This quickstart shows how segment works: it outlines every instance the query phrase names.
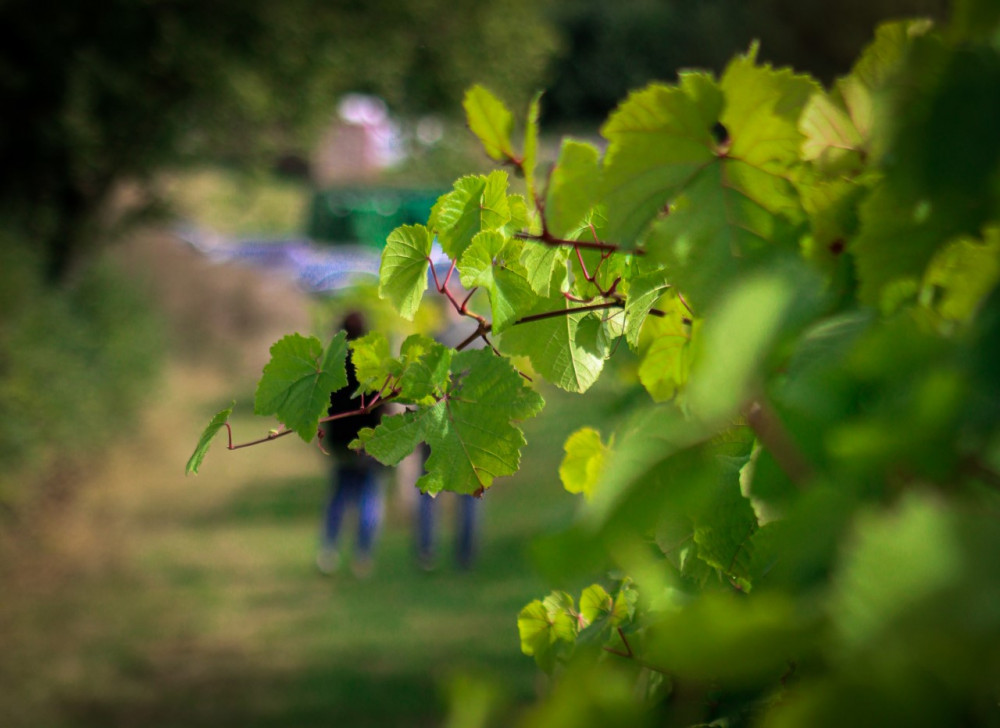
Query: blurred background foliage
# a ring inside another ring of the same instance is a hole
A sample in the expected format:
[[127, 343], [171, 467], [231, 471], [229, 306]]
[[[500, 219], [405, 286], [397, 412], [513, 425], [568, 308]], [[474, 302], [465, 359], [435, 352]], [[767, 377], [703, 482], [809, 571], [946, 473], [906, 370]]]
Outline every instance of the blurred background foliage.
[[609, 4], [598, 0], [556, 0], [549, 13], [560, 33], [561, 47], [547, 73], [545, 106], [548, 123], [576, 124], [585, 121], [599, 124], [628, 92], [654, 80], [672, 80], [676, 69], [698, 67], [720, 72], [734, 54], [745, 50], [755, 38], [761, 43], [760, 59], [778, 65], [789, 65], [828, 83], [847, 72], [862, 47], [870, 41], [874, 27], [888, 18], [913, 17], [946, 18], [949, 3], [945, 0], [848, 0], [832, 3], [815, 0], [703, 0], [699, 2], [680, 2], [672, 0], [629, 0]]

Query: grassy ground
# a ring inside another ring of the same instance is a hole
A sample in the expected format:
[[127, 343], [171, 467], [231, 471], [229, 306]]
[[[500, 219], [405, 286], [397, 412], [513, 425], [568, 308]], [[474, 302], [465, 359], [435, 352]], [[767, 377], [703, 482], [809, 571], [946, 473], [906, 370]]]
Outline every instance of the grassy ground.
[[[184, 256], [160, 239], [154, 261], [159, 292], [179, 327], [205, 327], [212, 313], [241, 300], [244, 351], [207, 362], [189, 355], [174, 360], [139, 432], [128, 434], [72, 499], [0, 544], [0, 726], [61, 728], [99, 726], [417, 726], [442, 724], [447, 712], [445, 693], [455, 679], [495, 679], [512, 707], [529, 701], [539, 681], [533, 662], [519, 653], [515, 614], [523, 604], [547, 591], [528, 565], [525, 552], [533, 537], [555, 529], [569, 519], [576, 502], [559, 488], [556, 470], [565, 434], [589, 421], [572, 400], [555, 396], [548, 417], [529, 424], [524, 471], [500, 483], [484, 498], [481, 554], [474, 571], [456, 571], [444, 552], [440, 569], [426, 574], [413, 564], [408, 500], [391, 491], [374, 575], [361, 581], [348, 573], [322, 577], [313, 565], [318, 524], [325, 494], [328, 460], [292, 438], [230, 454], [216, 444], [199, 476], [184, 478], [183, 465], [204, 422], [234, 396], [246, 407], [264, 343], [308, 321], [306, 303], [294, 292], [244, 271], [224, 271]], [[251, 439], [271, 426], [241, 414], [234, 422], [237, 439]], [[443, 546], [450, 546], [450, 521], [444, 512]]]

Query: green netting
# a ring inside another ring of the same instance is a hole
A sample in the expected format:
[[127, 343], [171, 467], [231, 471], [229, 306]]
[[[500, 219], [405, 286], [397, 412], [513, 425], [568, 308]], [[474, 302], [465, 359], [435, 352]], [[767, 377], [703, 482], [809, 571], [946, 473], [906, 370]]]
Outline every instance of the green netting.
[[381, 249], [390, 233], [400, 225], [426, 223], [432, 207], [441, 192], [436, 190], [383, 188], [344, 187], [321, 190], [314, 195], [310, 209], [307, 230], [308, 237], [321, 242], [359, 244]]

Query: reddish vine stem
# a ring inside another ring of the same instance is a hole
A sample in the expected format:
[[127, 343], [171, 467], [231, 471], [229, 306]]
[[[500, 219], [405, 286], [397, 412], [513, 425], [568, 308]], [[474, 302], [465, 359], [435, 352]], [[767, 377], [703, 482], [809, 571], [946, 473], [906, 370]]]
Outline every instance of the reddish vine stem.
[[626, 252], [637, 255], [645, 255], [645, 251], [638, 248], [626, 251], [619, 246], [611, 243], [602, 242], [578, 241], [564, 239], [553, 235], [546, 230], [539, 234], [518, 233], [514, 236], [520, 239], [542, 243], [554, 247], [564, 246], [575, 247], [594, 250], [612, 252]]
[[652, 664], [642, 659], [635, 654], [622, 628], [616, 627], [617, 633], [625, 648], [624, 651], [608, 646], [603, 647], [604, 651], [623, 658], [632, 660], [637, 664], [652, 671], [666, 675], [671, 675], [670, 671]]
[[801, 489], [813, 478], [814, 472], [812, 466], [798, 448], [778, 416], [763, 400], [759, 399], [751, 403], [746, 409], [745, 415], [747, 422], [759, 440], [770, 452], [781, 469], [786, 473], [793, 484]]
[[[391, 378], [387, 378], [381, 389], [369, 402], [354, 410], [338, 413], [324, 417], [319, 420], [320, 424], [350, 417], [366, 414], [380, 404], [396, 396], [400, 390], [393, 388], [386, 396], [385, 392]], [[294, 433], [295, 430], [284, 428], [271, 432], [267, 436], [243, 443], [233, 444], [232, 428], [228, 421], [224, 424], [228, 434], [228, 444], [227, 449], [232, 450], [240, 449], [266, 443]]]
[[583, 312], [599, 310], [605, 310], [613, 308], [624, 308], [624, 303], [619, 300], [613, 300], [600, 303], [565, 309], [555, 310], [526, 316], [514, 322], [514, 325], [518, 325], [560, 316], [573, 314]]
[[456, 262], [452, 261], [448, 271], [443, 282], [440, 282], [432, 261], [428, 256], [427, 260], [430, 265], [431, 272], [437, 291], [446, 297], [456, 312], [461, 315], [472, 318], [480, 323], [481, 326], [489, 324], [484, 317], [468, 310], [468, 303], [477, 288], [473, 288], [468, 294], [463, 302], [459, 303], [448, 286], [451, 277], [456, 267]]
[[677, 292], [678, 299], [689, 313], [692, 317], [695, 315], [693, 310], [687, 302], [684, 297], [680, 292]]
[[630, 644], [627, 639], [621, 627], [617, 627], [617, 632], [626, 650], [625, 652], [606, 646], [605, 645], [604, 650], [612, 654], [628, 659], [634, 659], [635, 656]]

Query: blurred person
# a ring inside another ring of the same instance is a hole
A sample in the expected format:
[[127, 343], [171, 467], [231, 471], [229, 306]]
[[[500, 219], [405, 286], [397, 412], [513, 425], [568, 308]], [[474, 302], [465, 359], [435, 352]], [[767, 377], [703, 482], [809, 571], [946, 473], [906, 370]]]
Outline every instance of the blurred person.
[[[477, 547], [478, 514], [480, 499], [468, 494], [451, 494], [455, 499], [455, 524], [454, 545], [456, 565], [462, 570], [473, 567]], [[425, 570], [432, 570], [436, 564], [436, 550], [435, 535], [439, 495], [433, 496], [422, 492], [418, 494], [416, 508], [416, 537], [417, 563]], [[469, 335], [468, 319], [459, 314], [445, 299], [439, 298], [442, 304], [445, 323], [434, 338], [445, 346], [454, 347], [463, 342]], [[421, 470], [425, 470], [425, 465], [431, 449], [425, 443], [420, 446], [420, 460]], [[460, 300], [465, 298], [466, 292], [455, 284], [451, 284], [452, 292]], [[480, 338], [465, 348], [481, 348], [485, 344]]]
[[[465, 571], [473, 566], [477, 545], [478, 505], [480, 500], [469, 494], [455, 494], [455, 526], [454, 545], [456, 565]], [[422, 492], [418, 495], [417, 510], [417, 561], [421, 568], [428, 571], [434, 569], [436, 565], [435, 521], [440, 495], [434, 496]], [[425, 445], [421, 445], [421, 462], [425, 464], [430, 449]]]
[[[356, 506], [358, 513], [357, 539], [351, 565], [352, 571], [360, 578], [368, 577], [373, 567], [373, 551], [381, 522], [383, 509], [379, 479], [381, 465], [367, 454], [350, 450], [348, 445], [363, 427], [376, 427], [381, 417], [381, 405], [364, 414], [326, 422], [323, 442], [335, 459], [331, 475], [331, 493], [325, 509], [320, 547], [316, 561], [318, 569], [325, 574], [331, 574], [339, 568], [341, 560], [338, 542], [344, 515], [349, 507]], [[353, 395], [359, 387], [354, 368], [348, 353], [347, 368], [348, 385], [330, 394], [329, 415], [358, 410], [361, 406], [361, 398]], [[366, 334], [366, 323], [363, 314], [352, 310], [343, 320], [342, 327], [347, 333], [347, 340], [352, 341]]]

